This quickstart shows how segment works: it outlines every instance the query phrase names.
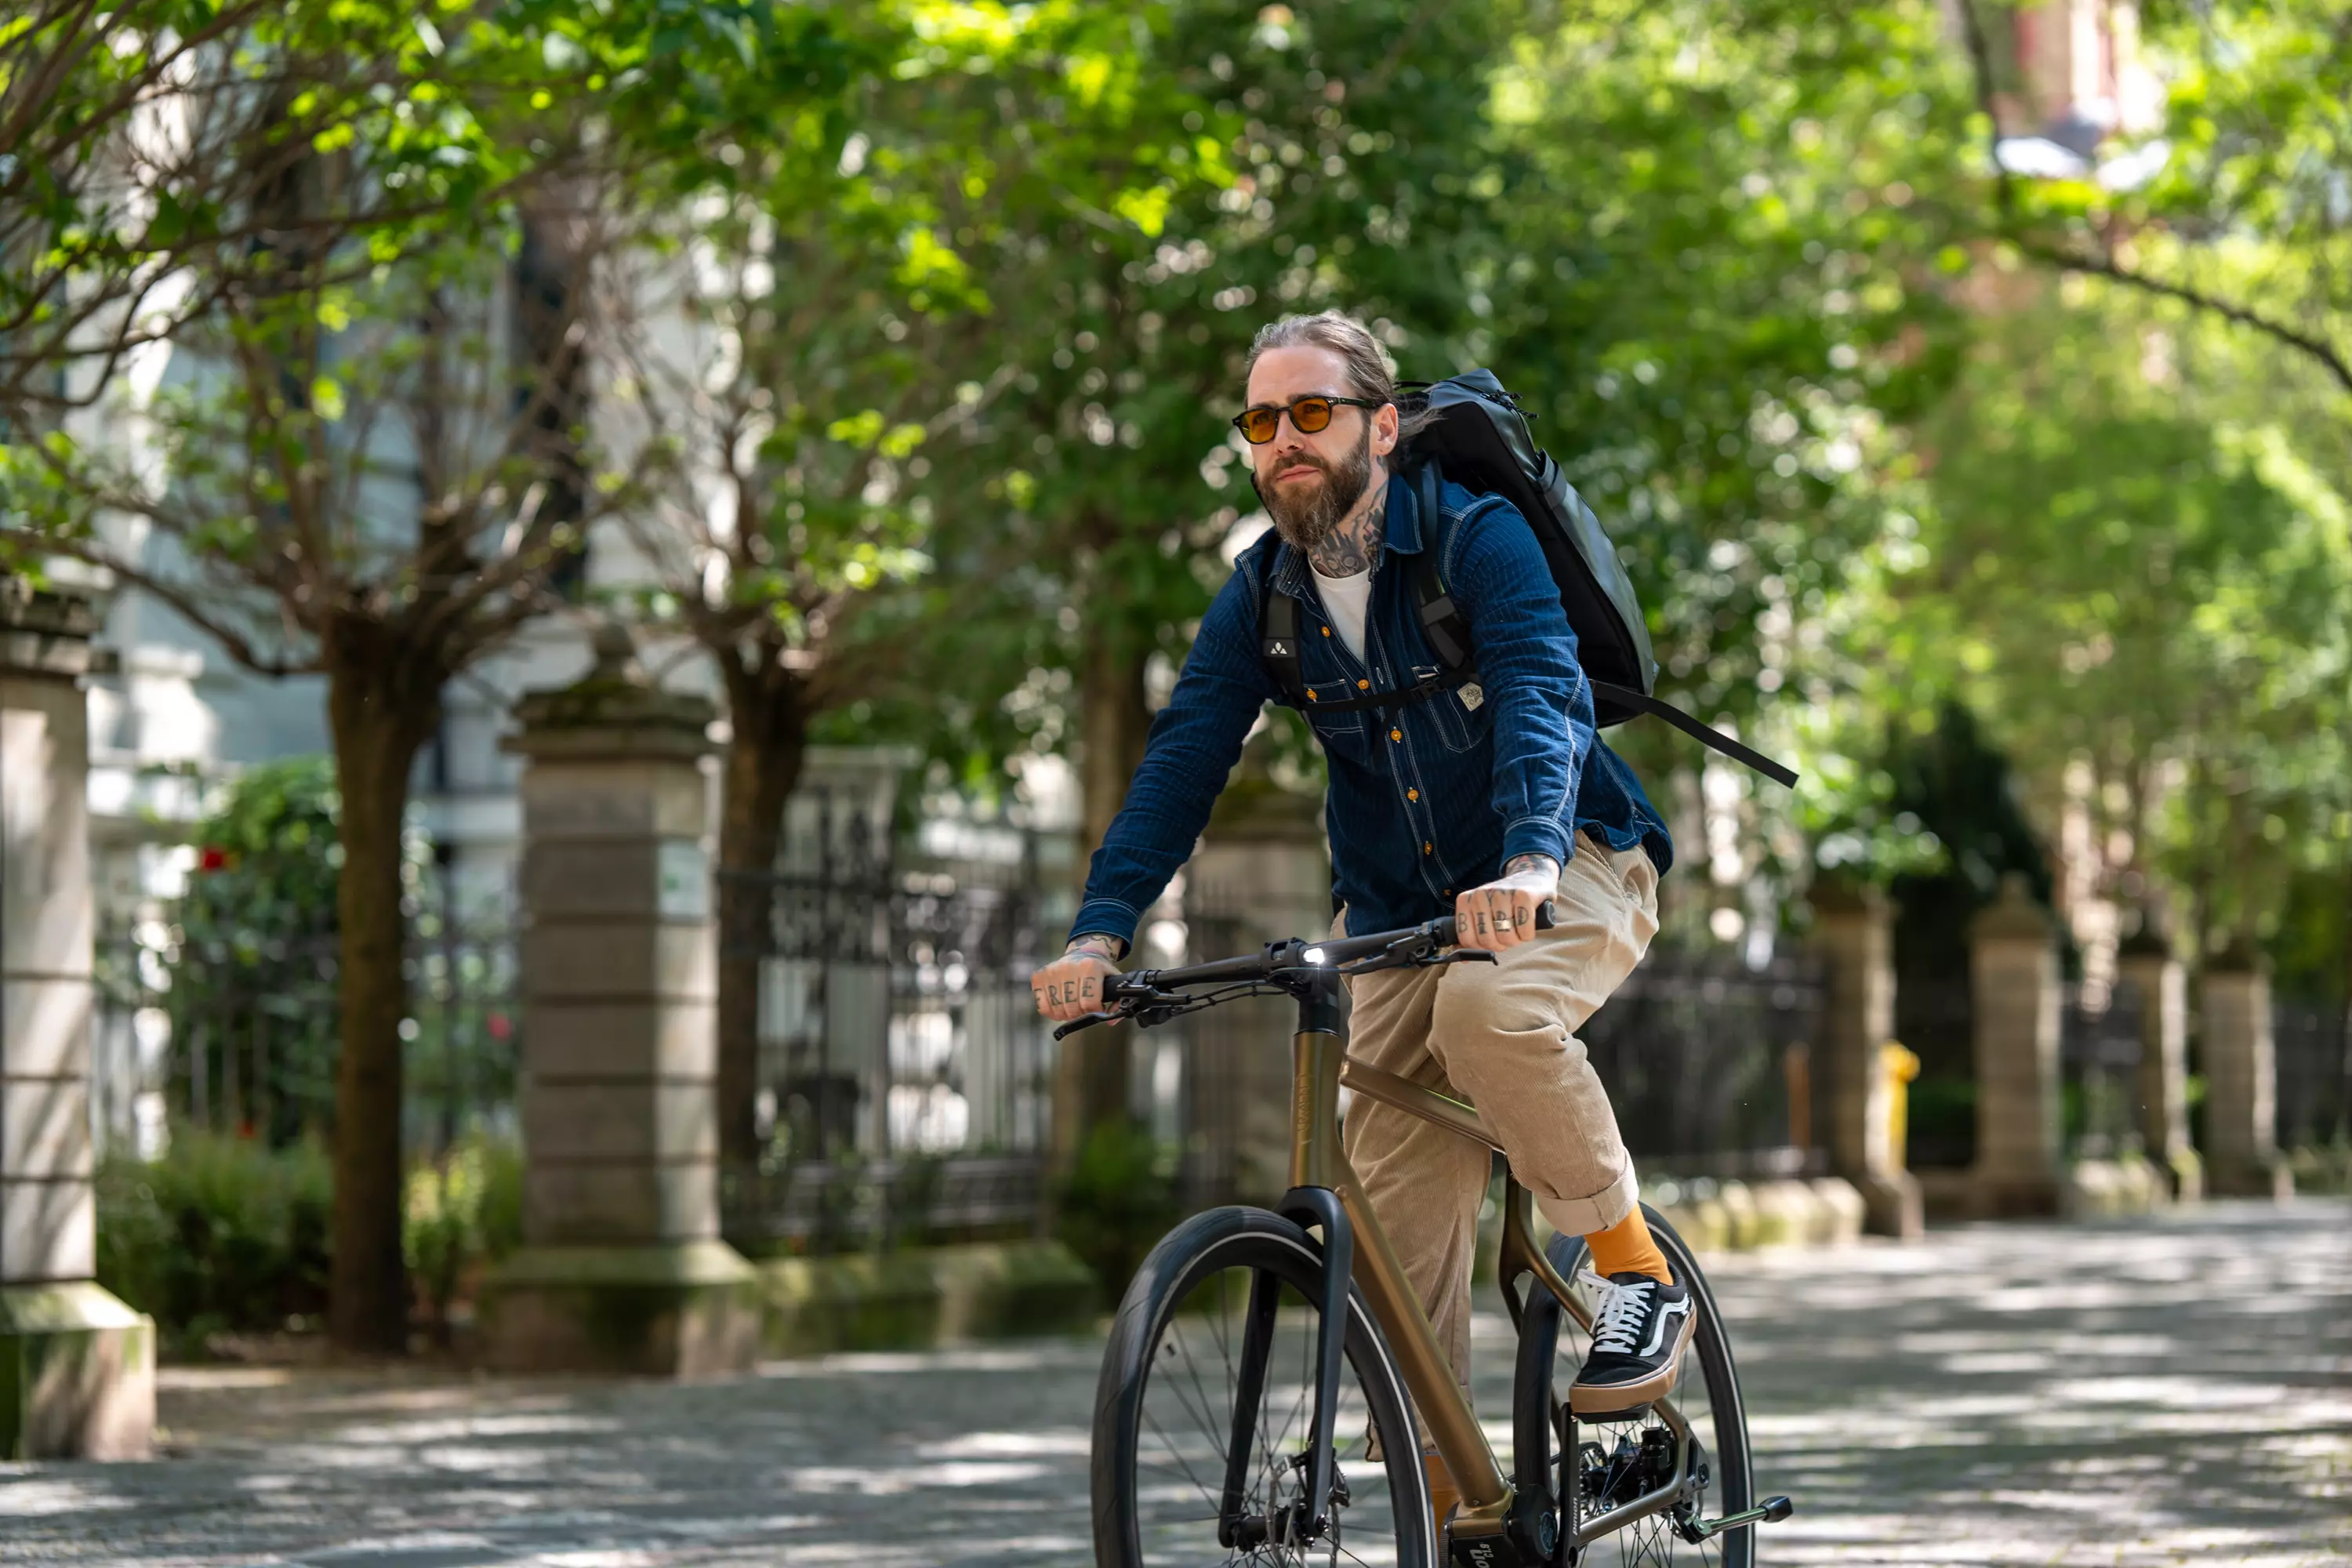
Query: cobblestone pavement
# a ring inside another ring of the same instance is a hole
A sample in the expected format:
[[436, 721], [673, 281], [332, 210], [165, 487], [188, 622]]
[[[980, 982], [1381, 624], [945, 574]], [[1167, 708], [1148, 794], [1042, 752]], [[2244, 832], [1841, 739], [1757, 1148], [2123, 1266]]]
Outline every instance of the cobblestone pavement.
[[[1795, 1496], [1799, 1513], [1764, 1536], [1766, 1563], [2307, 1564], [2352, 1561], [2352, 1205], [2310, 1200], [2287, 1208], [2226, 1205], [2132, 1226], [1969, 1227], [1934, 1234], [1924, 1245], [1720, 1259], [1709, 1272], [1733, 1324], [1759, 1452], [1759, 1485]], [[929, 1354], [849, 1356], [767, 1366], [755, 1377], [704, 1387], [469, 1379], [449, 1374], [224, 1368], [168, 1370], [161, 1400], [171, 1457], [147, 1466], [0, 1466], [0, 1561], [17, 1563], [650, 1568], [713, 1563], [1077, 1563], [1086, 1561], [1087, 1431], [1098, 1344], [1077, 1340]], [[1498, 1439], [1507, 1439], [1507, 1323], [1479, 1322], [1480, 1405]]]

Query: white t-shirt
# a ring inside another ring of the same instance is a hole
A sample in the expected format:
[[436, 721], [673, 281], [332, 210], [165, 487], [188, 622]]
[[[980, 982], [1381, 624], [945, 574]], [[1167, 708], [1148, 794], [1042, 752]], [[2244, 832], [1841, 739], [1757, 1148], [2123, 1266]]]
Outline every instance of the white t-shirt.
[[1325, 608], [1343, 642], [1356, 658], [1363, 660], [1366, 651], [1366, 625], [1373, 574], [1370, 570], [1343, 577], [1333, 577], [1311, 567]]

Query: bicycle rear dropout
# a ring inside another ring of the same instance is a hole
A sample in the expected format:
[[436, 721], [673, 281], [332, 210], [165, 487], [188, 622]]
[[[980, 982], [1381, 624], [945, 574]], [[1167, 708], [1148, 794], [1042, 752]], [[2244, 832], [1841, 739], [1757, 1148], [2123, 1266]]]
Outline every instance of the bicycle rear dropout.
[[[1169, 1233], [1147, 1258], [1119, 1308], [1098, 1386], [1091, 1471], [1097, 1563], [1106, 1567], [1208, 1563], [1454, 1564], [1481, 1568], [1609, 1563], [1752, 1563], [1753, 1523], [1787, 1515], [1785, 1498], [1753, 1506], [1745, 1418], [1723, 1324], [1688, 1250], [1658, 1216], [1651, 1222], [1699, 1315], [1681, 1379], [1670, 1396], [1601, 1423], [1576, 1418], [1563, 1397], [1591, 1342], [1591, 1304], [1574, 1283], [1581, 1238], [1555, 1237], [1549, 1254], [1532, 1240], [1524, 1190], [1507, 1183], [1500, 1281], [1519, 1340], [1510, 1476], [1499, 1465], [1339, 1143], [1342, 1086], [1493, 1145], [1472, 1107], [1345, 1058], [1339, 987], [1345, 977], [1376, 969], [1494, 960], [1492, 954], [1454, 949], [1451, 918], [1372, 936], [1274, 943], [1256, 955], [1117, 977], [1106, 984], [1108, 1011], [1063, 1026], [1056, 1035], [1121, 1017], [1147, 1026], [1242, 995], [1283, 994], [1296, 1000], [1290, 1189], [1272, 1209], [1231, 1206], [1199, 1215]], [[1432, 1521], [1423, 1444], [1443, 1458], [1463, 1501], [1445, 1521]]]

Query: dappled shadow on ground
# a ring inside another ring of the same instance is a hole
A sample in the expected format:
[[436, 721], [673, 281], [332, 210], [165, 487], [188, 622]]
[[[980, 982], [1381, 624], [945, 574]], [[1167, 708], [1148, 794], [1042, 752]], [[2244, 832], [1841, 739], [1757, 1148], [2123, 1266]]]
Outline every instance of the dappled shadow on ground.
[[[1798, 1516], [1766, 1534], [1768, 1563], [2319, 1564], [2352, 1552], [2352, 1206], [2313, 1203], [2286, 1209], [2227, 1205], [2134, 1226], [1985, 1226], [1939, 1233], [1920, 1247], [1723, 1259], [1711, 1269], [1733, 1328], [1759, 1452], [1759, 1484], [1797, 1498]], [[545, 1564], [551, 1568], [654, 1568], [708, 1563], [1079, 1563], [1087, 1560], [1086, 1454], [1098, 1344], [1076, 1340], [923, 1355], [846, 1356], [768, 1366], [760, 1376], [703, 1386], [471, 1378], [427, 1369], [329, 1370], [237, 1367], [168, 1371], [162, 1405], [173, 1458], [146, 1466], [0, 1466], [0, 1560], [93, 1563]], [[1478, 1322], [1479, 1405], [1498, 1444], [1507, 1440], [1507, 1324], [1494, 1316]]]

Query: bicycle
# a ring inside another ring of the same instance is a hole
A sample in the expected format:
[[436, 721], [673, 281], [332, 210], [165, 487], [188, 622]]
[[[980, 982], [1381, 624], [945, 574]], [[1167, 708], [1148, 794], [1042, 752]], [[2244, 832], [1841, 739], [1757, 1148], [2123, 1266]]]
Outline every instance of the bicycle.
[[[1453, 917], [1370, 936], [1272, 942], [1259, 954], [1108, 978], [1104, 1010], [1062, 1025], [1055, 1037], [1123, 1018], [1148, 1028], [1243, 995], [1287, 994], [1296, 1000], [1290, 1189], [1272, 1210], [1237, 1205], [1210, 1210], [1177, 1226], [1148, 1255], [1118, 1309], [1098, 1385], [1090, 1478], [1098, 1568], [1190, 1561], [1392, 1563], [1398, 1568], [1580, 1568], [1605, 1543], [1627, 1564], [1672, 1562], [1675, 1545], [1731, 1568], [1754, 1563], [1754, 1525], [1790, 1516], [1787, 1497], [1755, 1501], [1746, 1419], [1724, 1323], [1690, 1249], [1656, 1211], [1644, 1208], [1652, 1231], [1693, 1296], [1697, 1326], [1673, 1394], [1639, 1410], [1580, 1420], [1560, 1397], [1591, 1341], [1590, 1288], [1572, 1284], [1585, 1247], [1577, 1236], [1534, 1243], [1528, 1193], [1507, 1174], [1497, 1278], [1518, 1342], [1514, 1380], [1512, 1473], [1506, 1477], [1344, 1155], [1338, 1134], [1341, 1089], [1383, 1102], [1494, 1147], [1474, 1108], [1344, 1056], [1340, 981], [1379, 969], [1494, 960], [1494, 954], [1455, 948]], [[1463, 1498], [1446, 1521], [1433, 1521], [1415, 1410]], [[1724, 1511], [1706, 1515], [1710, 1489]]]

